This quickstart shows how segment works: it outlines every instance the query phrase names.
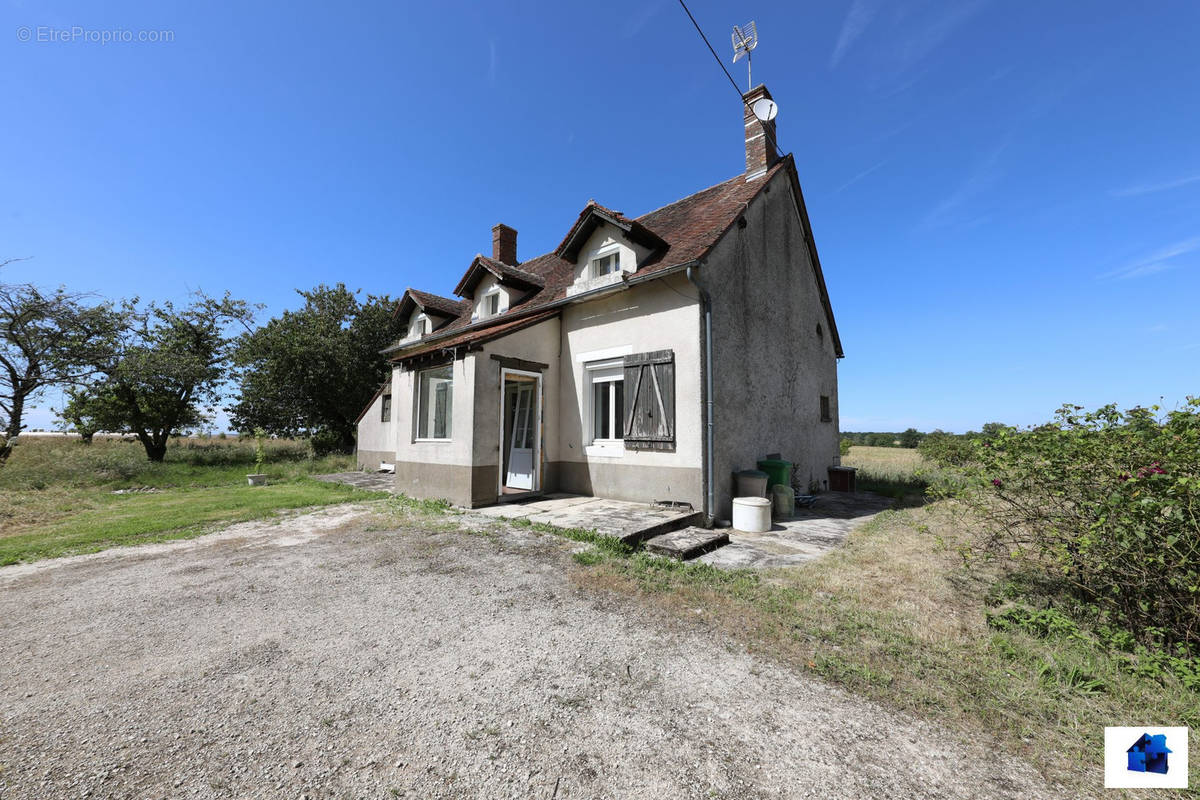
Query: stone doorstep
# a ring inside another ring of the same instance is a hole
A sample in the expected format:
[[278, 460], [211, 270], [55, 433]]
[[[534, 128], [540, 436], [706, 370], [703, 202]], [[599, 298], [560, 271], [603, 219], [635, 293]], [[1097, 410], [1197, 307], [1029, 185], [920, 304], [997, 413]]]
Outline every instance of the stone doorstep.
[[687, 528], [693, 527], [704, 520], [704, 512], [680, 513], [658, 511], [659, 521], [647, 523], [643, 519], [627, 527], [617, 537], [624, 543], [634, 547], [649, 540]]
[[684, 529], [655, 536], [644, 543], [645, 549], [650, 552], [681, 560], [694, 558], [729, 543], [729, 536], [727, 530], [720, 530], [689, 527]]

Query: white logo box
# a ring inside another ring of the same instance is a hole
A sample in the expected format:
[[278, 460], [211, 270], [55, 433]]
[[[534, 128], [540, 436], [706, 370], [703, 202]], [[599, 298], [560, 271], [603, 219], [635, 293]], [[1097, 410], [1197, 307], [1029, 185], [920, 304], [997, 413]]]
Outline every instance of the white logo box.
[[[1104, 787], [1109, 788], [1188, 788], [1188, 747], [1189, 729], [1185, 727], [1146, 726], [1105, 727], [1104, 765]], [[1171, 751], [1168, 756], [1168, 769], [1166, 774], [1128, 770], [1128, 749], [1144, 734], [1155, 735], [1165, 735], [1167, 748]]]

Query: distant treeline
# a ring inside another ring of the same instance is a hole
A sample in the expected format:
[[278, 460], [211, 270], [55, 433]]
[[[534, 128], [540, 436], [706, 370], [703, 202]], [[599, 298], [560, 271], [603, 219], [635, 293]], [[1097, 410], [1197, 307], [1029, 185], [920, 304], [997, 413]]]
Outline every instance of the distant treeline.
[[926, 434], [918, 431], [914, 428], [910, 428], [902, 432], [841, 432], [842, 440], [852, 446], [891, 447], [917, 448]]
[[999, 422], [989, 422], [982, 426], [982, 431], [969, 431], [964, 434], [954, 434], [937, 429], [928, 433], [909, 428], [901, 432], [841, 432], [843, 448], [851, 446], [918, 448], [927, 437], [958, 441], [967, 441], [980, 436], [993, 437], [1008, 426]]

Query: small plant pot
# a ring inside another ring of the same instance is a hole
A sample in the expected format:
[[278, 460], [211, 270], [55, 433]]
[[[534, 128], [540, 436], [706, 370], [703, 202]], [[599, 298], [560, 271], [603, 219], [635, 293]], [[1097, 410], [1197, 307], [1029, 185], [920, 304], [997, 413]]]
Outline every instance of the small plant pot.
[[267, 474], [248, 474], [247, 478], [249, 486], [265, 486], [267, 483]]

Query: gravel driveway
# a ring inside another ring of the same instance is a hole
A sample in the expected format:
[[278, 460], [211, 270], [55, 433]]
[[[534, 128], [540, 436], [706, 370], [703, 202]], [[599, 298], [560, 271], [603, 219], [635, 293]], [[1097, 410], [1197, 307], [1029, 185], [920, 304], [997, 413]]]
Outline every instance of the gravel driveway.
[[341, 506], [269, 523], [248, 523], [203, 538], [0, 569], [0, 796], [10, 798], [105, 797], [168, 798], [333, 797], [636, 798], [1034, 798], [1054, 796], [1031, 768], [936, 727], [889, 711], [755, 657], [710, 631], [649, 612], [632, 600], [582, 591], [572, 585], [568, 542], [521, 528], [491, 537], [451, 530], [381, 528], [365, 507]]

